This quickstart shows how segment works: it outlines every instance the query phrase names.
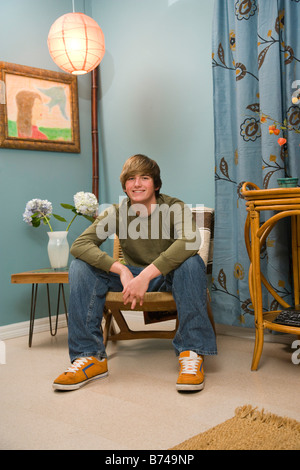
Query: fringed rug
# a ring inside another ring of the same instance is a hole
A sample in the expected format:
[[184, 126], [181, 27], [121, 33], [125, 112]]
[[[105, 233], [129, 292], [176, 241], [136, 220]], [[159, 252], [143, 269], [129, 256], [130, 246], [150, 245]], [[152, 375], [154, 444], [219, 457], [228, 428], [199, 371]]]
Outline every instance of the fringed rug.
[[171, 450], [300, 450], [300, 423], [292, 419], [278, 416], [268, 412], [258, 410], [249, 405], [235, 409], [235, 416], [221, 424], [214, 427], [205, 432], [191, 438], [172, 448]]

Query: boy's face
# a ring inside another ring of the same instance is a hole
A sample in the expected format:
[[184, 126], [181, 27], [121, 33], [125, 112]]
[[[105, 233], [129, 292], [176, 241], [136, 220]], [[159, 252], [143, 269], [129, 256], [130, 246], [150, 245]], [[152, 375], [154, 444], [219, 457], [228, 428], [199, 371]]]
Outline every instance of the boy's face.
[[149, 210], [150, 208], [151, 204], [156, 204], [155, 190], [159, 188], [154, 188], [154, 183], [153, 178], [147, 175], [136, 175], [127, 179], [125, 185], [125, 191], [127, 195], [130, 199], [132, 204], [144, 204]]

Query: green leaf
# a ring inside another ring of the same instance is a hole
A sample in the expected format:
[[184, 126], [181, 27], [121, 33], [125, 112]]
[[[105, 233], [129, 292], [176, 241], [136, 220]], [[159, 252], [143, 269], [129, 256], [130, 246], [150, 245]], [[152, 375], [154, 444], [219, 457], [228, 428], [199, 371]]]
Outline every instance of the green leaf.
[[37, 217], [32, 216], [32, 223], [33, 227], [39, 227], [40, 225], [40, 219]]
[[76, 208], [74, 206], [69, 204], [62, 203], [60, 204], [63, 208], [67, 209], [71, 209], [72, 210]]
[[52, 213], [53, 217], [62, 222], [67, 222], [65, 218], [64, 218], [59, 215]]

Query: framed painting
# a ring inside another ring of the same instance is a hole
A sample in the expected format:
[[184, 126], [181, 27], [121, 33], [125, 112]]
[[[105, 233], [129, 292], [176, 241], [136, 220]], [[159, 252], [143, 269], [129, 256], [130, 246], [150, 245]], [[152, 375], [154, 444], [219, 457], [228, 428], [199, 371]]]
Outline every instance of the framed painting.
[[78, 107], [77, 77], [70, 74], [51, 71], [4, 62], [0, 62], [0, 147], [9, 148], [80, 153], [80, 139]]

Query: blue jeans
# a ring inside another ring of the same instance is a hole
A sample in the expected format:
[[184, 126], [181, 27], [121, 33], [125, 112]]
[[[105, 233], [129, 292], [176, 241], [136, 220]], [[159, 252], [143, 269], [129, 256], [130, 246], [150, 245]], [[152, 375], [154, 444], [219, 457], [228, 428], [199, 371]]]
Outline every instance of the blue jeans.
[[[121, 292], [123, 288], [119, 275], [102, 271], [93, 267], [81, 260], [76, 259], [71, 262], [69, 273], [70, 290], [69, 311], [69, 350], [71, 362], [80, 357], [94, 356], [100, 359], [106, 356], [101, 327], [106, 294], [109, 291]], [[216, 340], [212, 326], [207, 314], [206, 299], [206, 281], [205, 264], [198, 254], [184, 261], [177, 269], [165, 276], [161, 275], [150, 282], [148, 291], [171, 291], [176, 302], [179, 324], [173, 343], [176, 354], [186, 350], [191, 350], [201, 355], [212, 355], [217, 354]], [[129, 266], [128, 267], [135, 277], [141, 272], [142, 268]]]

